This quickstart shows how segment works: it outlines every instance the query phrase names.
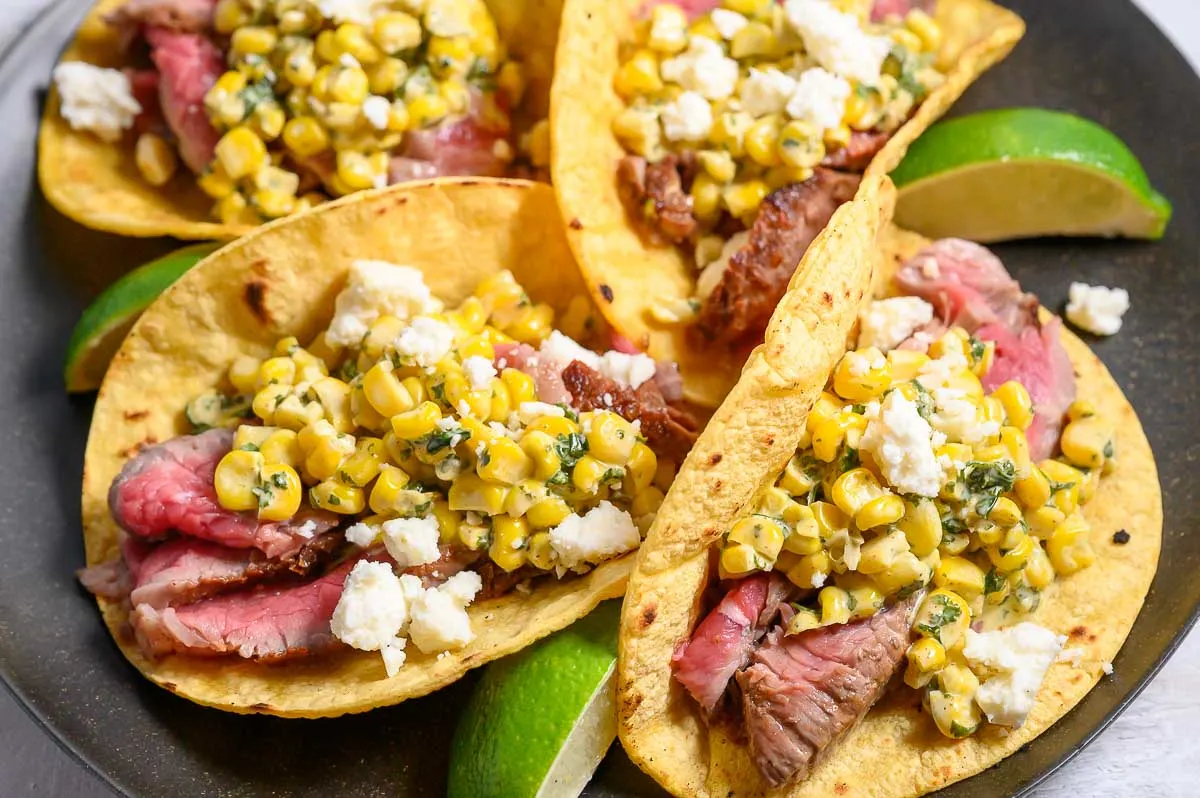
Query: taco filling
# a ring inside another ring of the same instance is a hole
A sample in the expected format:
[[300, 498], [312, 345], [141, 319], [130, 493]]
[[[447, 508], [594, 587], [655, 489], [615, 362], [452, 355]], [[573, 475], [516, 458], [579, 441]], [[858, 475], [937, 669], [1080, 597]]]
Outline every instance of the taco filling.
[[613, 84], [627, 105], [612, 128], [627, 153], [615, 168], [626, 208], [652, 240], [678, 245], [694, 258], [697, 290], [691, 298], [656, 305], [650, 312], [659, 323], [693, 323], [703, 342], [731, 346], [757, 342], [805, 251], [841, 204], [853, 197], [865, 168], [944, 76], [932, 65], [942, 38], [930, 1], [880, 0], [874, 4], [817, 0], [725, 0], [719, 4], [655, 4], [622, 58]]
[[[131, 0], [104, 18], [130, 47], [147, 53], [145, 67], [115, 70], [73, 60], [59, 64], [54, 73], [62, 117], [73, 127], [117, 144], [132, 130], [138, 172], [151, 186], [164, 186], [183, 165], [213, 202], [213, 217], [226, 225], [253, 225], [313, 206], [333, 197], [410, 180], [452, 175], [502, 176], [512, 171], [516, 154], [509, 112], [522, 100], [524, 78], [521, 64], [508, 58], [489, 10], [481, 0], [444, 0], [397, 4], [300, 0]], [[547, 139], [546, 131], [534, 131], [529, 140]]]
[[313, 656], [342, 647], [381, 652], [389, 677], [402, 667], [408, 642], [425, 654], [456, 650], [475, 638], [466, 606], [547, 580], [569, 580], [636, 548], [658, 509], [679, 458], [695, 437], [696, 420], [677, 406], [678, 386], [673, 370], [639, 354], [589, 351], [555, 328], [551, 306], [532, 302], [507, 270], [489, 277], [457, 308], [445, 309], [415, 269], [378, 261], [355, 261], [329, 327], [306, 347], [293, 337], [281, 339], [268, 359], [241, 356], [230, 365], [226, 387], [200, 394], [182, 408], [195, 433], [149, 446], [129, 460], [109, 488], [109, 511], [122, 531], [119, 558], [82, 571], [81, 580], [95, 594], [129, 603], [128, 627], [145, 655], [226, 656], [268, 661]]
[[1023, 291], [991, 252], [962, 240], [943, 240], [923, 250], [899, 269], [894, 282], [903, 295], [870, 302], [861, 313], [857, 347], [843, 355], [809, 416], [796, 455], [723, 536], [716, 551], [722, 597], [672, 657], [674, 677], [701, 707], [708, 722], [736, 728], [765, 782], [776, 786], [803, 779], [867, 713], [899, 671], [907, 688], [917, 690], [938, 731], [951, 738], [968, 737], [985, 724], [1020, 727], [1066, 638], [1027, 620], [1053, 581], [1092, 565], [1089, 526], [1079, 510], [1116, 465], [1112, 424], [1077, 394], [1071, 363], [1059, 338], [1059, 319], [1039, 320], [1037, 298]]

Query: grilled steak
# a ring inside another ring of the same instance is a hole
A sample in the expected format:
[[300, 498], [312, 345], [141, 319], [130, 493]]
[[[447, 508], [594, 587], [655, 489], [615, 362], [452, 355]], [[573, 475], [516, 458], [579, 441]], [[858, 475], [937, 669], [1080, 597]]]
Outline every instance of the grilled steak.
[[631, 421], [640, 421], [642, 434], [656, 454], [682, 462], [697, 437], [698, 422], [688, 411], [667, 404], [655, 380], [644, 382], [635, 390], [603, 375], [580, 361], [574, 361], [562, 371], [562, 379], [573, 400], [573, 405], [581, 411], [612, 410]]
[[213, 429], [198, 435], [178, 437], [146, 449], [127, 463], [110, 488], [109, 504], [113, 517], [121, 527], [131, 534], [142, 538], [160, 539], [172, 531], [235, 548], [257, 548], [269, 557], [283, 557], [302, 548], [313, 536], [336, 526], [338, 517], [323, 511], [302, 513], [284, 523], [259, 522], [253, 513], [239, 513], [225, 509], [218, 503], [213, 483], [213, 476], [217, 463], [232, 445], [233, 431], [224, 429]]
[[910, 637], [908, 611], [915, 599], [909, 599], [864, 620], [816, 629], [793, 636], [785, 636], [781, 628], [773, 629], [751, 656], [749, 666], [735, 676], [742, 692], [743, 719], [753, 758], [765, 780], [775, 787], [804, 777], [840, 737], [850, 730], [880, 697], [903, 659]]
[[693, 214], [693, 202], [689, 193], [696, 171], [696, 161], [693, 151], [670, 153], [656, 163], [649, 163], [640, 156], [627, 155], [618, 162], [617, 178], [623, 199], [637, 218], [644, 218], [665, 240], [675, 243], [685, 242], [696, 231], [697, 221]]
[[874, 157], [885, 145], [891, 137], [891, 133], [879, 131], [856, 131], [851, 134], [849, 142], [846, 146], [831, 153], [823, 160], [821, 165], [829, 168], [854, 172], [862, 172], [867, 168]]
[[952, 324], [961, 326], [981, 340], [996, 342], [995, 360], [982, 383], [989, 392], [1007, 380], [1018, 380], [1027, 388], [1034, 403], [1035, 417], [1026, 434], [1035, 461], [1051, 456], [1059, 438], [1066, 409], [1074, 399], [1076, 390], [1072, 365], [1059, 337], [1060, 320], [1054, 319], [1044, 325], [1038, 318], [1038, 298], [1023, 291], [994, 254], [974, 243], [956, 239], [947, 239], [936, 242], [916, 255], [898, 271], [895, 280], [902, 291], [929, 300], [938, 316], [933, 331]]
[[776, 574], [759, 573], [736, 581], [721, 601], [697, 627], [690, 641], [678, 648], [672, 658], [675, 677], [707, 712], [711, 712], [717, 705], [734, 674], [746, 665], [753, 649], [778, 610], [778, 606], [789, 590], [786, 579]]
[[765, 199], [749, 232], [749, 240], [730, 260], [718, 283], [701, 306], [697, 327], [707, 341], [733, 344], [760, 337], [807, 248], [826, 225], [839, 206], [853, 197], [861, 178], [857, 175], [819, 168], [808, 181], [779, 188]]
[[871, 15], [872, 22], [880, 22], [886, 20], [890, 15], [901, 19], [914, 9], [919, 9], [931, 14], [935, 12], [936, 0], [875, 0]]
[[571, 404], [572, 397], [563, 383], [562, 371], [566, 364], [556, 362], [544, 357], [539, 357], [538, 351], [527, 344], [498, 344], [494, 346], [495, 366], [498, 370], [513, 368], [525, 373], [534, 380], [536, 395], [539, 401], [554, 404]]
[[286, 558], [268, 559], [255, 549], [233, 549], [213, 543], [187, 538], [180, 538], [160, 544], [149, 554], [136, 572], [130, 600], [133, 605], [147, 604], [155, 608], [190, 603], [206, 597], [249, 585], [289, 576], [307, 577], [328, 561], [344, 540], [340, 532], [332, 531], [320, 535]]
[[153, 657], [176, 653], [198, 656], [234, 655], [262, 661], [276, 661], [313, 654], [340, 645], [331, 633], [330, 622], [354, 560], [349, 560], [323, 577], [305, 584], [280, 588], [265, 586], [215, 597], [182, 606], [157, 609], [145, 603], [134, 608], [129, 619], [142, 651]]
[[443, 176], [476, 176], [501, 177], [506, 174], [509, 159], [503, 156], [505, 139], [508, 133], [507, 126], [488, 126], [480, 116], [482, 96], [473, 91], [471, 113], [458, 120], [427, 129], [410, 131], [406, 136], [403, 153], [393, 159], [389, 172], [389, 182], [393, 184], [407, 180]]
[[219, 50], [210, 40], [197, 33], [181, 33], [162, 27], [147, 27], [144, 33], [151, 49], [151, 58], [159, 73], [159, 100], [165, 120], [177, 139], [180, 157], [194, 173], [201, 174], [212, 160], [220, 135], [209, 120], [203, 104], [205, 95], [225, 70], [224, 60]]

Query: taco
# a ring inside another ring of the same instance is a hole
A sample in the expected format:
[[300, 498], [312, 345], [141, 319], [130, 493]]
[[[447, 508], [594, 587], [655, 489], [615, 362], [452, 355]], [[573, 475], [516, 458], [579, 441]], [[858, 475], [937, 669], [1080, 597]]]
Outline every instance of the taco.
[[85, 225], [118, 234], [196, 239], [236, 237], [259, 224], [352, 192], [407, 181], [454, 175], [527, 177], [544, 175], [548, 159], [546, 117], [560, 0], [447, 0], [343, 3], [313, 0], [101, 0], [89, 14], [56, 69], [39, 139], [39, 178], [44, 194], [59, 211]]
[[551, 103], [552, 175], [573, 249], [599, 306], [612, 324], [644, 352], [680, 362], [689, 399], [715, 408], [735, 380], [749, 348], [757, 344], [803, 253], [839, 205], [852, 197], [864, 173], [884, 174], [896, 166], [910, 143], [954, 102], [983, 71], [1008, 54], [1025, 30], [1021, 18], [985, 0], [740, 0], [669, 2], [566, 0]]
[[314, 717], [362, 711], [428, 693], [581, 617], [603, 600], [622, 594], [631, 559], [695, 433], [696, 419], [678, 405], [679, 381], [670, 365], [608, 349], [560, 228], [543, 222], [555, 211], [553, 192], [537, 182], [442, 180], [346, 199], [259, 229], [200, 262], [145, 311], [117, 354], [100, 390], [86, 452], [82, 501], [87, 563], [80, 579], [98, 598], [105, 621], [127, 658], [150, 680], [192, 701], [235, 712]]
[[[784, 401], [760, 388], [753, 361], [698, 441], [637, 557], [622, 615], [618, 677], [619, 734], [632, 759], [674, 795], [911, 796], [930, 792], [992, 766], [1040, 734], [1078, 703], [1106, 672], [1130, 630], [1155, 573], [1161, 539], [1161, 494], [1151, 450], [1132, 407], [1100, 361], [1012, 279], [992, 252], [962, 240], [927, 241], [911, 233], [884, 229], [880, 299], [858, 300], [870, 280], [862, 250], [874, 245], [879, 228], [870, 209], [851, 204], [835, 214], [786, 298], [797, 333], [784, 340], [768, 329], [767, 347], [779, 347], [777, 370], [813, 375]], [[841, 248], [820, 246], [831, 233], [852, 242]]]

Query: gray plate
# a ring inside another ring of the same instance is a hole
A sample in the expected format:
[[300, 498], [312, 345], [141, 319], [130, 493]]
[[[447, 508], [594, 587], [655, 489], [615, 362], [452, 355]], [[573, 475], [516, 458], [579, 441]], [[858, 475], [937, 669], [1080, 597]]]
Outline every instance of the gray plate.
[[[91, 601], [75, 584], [72, 571], [84, 563], [79, 528], [79, 476], [91, 407], [88, 399], [69, 400], [62, 391], [59, 368], [70, 329], [89, 298], [123, 270], [163, 250], [167, 243], [118, 239], [85, 230], [54, 213], [36, 191], [33, 160], [37, 119], [47, 74], [87, 3], [75, 0], [54, 7], [20, 38], [0, 65], [5, 147], [0, 153], [0, 238], [0, 340], [8, 343], [0, 367], [0, 414], [5, 428], [0, 473], [0, 675], [65, 747], [118, 790], [134, 795], [441, 795], [449, 738], [473, 679], [396, 708], [338, 720], [298, 721], [232, 716], [194, 706], [140, 679], [113, 645]], [[1161, 34], [1126, 0], [1077, 3], [1011, 0], [1029, 24], [1029, 34], [1013, 56], [974, 87], [955, 112], [1026, 104], [1076, 111], [1113, 128], [1142, 157], [1154, 184], [1175, 203], [1176, 217], [1163, 243], [1040, 241], [1000, 247], [1000, 254], [1023, 284], [1060, 309], [1071, 279], [1127, 287], [1134, 301], [1121, 334], [1094, 346], [1140, 412], [1163, 474], [1166, 526], [1161, 566], [1141, 615], [1116, 663], [1116, 676], [1105, 680], [1059, 724], [1000, 765], [938, 795], [991, 796], [1024, 791], [1085, 744], [1133, 698], [1177, 644], [1200, 603], [1200, 515], [1198, 504], [1200, 437], [1197, 375], [1200, 371], [1196, 262], [1200, 247], [1196, 185], [1200, 185], [1200, 80]], [[594, 796], [658, 795], [655, 787], [615, 751], [605, 762], [587, 793]]]

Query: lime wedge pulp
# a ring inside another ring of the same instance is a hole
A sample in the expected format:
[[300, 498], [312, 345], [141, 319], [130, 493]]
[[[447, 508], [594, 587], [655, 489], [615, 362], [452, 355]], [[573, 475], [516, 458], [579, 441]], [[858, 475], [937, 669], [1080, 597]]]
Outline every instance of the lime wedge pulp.
[[219, 243], [209, 242], [184, 247], [165, 255], [130, 272], [104, 290], [84, 311], [71, 336], [64, 364], [64, 378], [68, 392], [86, 392], [98, 389], [109, 363], [137, 318], [146, 307], [190, 268], [219, 247]]
[[620, 603], [619, 599], [604, 603], [587, 617], [524, 650], [488, 666], [459, 722], [451, 749], [447, 798], [571, 798], [580, 794], [616, 736], [614, 678]]
[[1162, 237], [1171, 215], [1171, 204], [1153, 189], [1139, 160], [1117, 136], [1098, 124], [1067, 113], [1031, 108], [1017, 108], [988, 111], [947, 120], [930, 127], [912, 146], [892, 176], [899, 190], [895, 221], [900, 225], [934, 238], [955, 236], [986, 242], [1041, 236], [1120, 236], [1155, 239]]

